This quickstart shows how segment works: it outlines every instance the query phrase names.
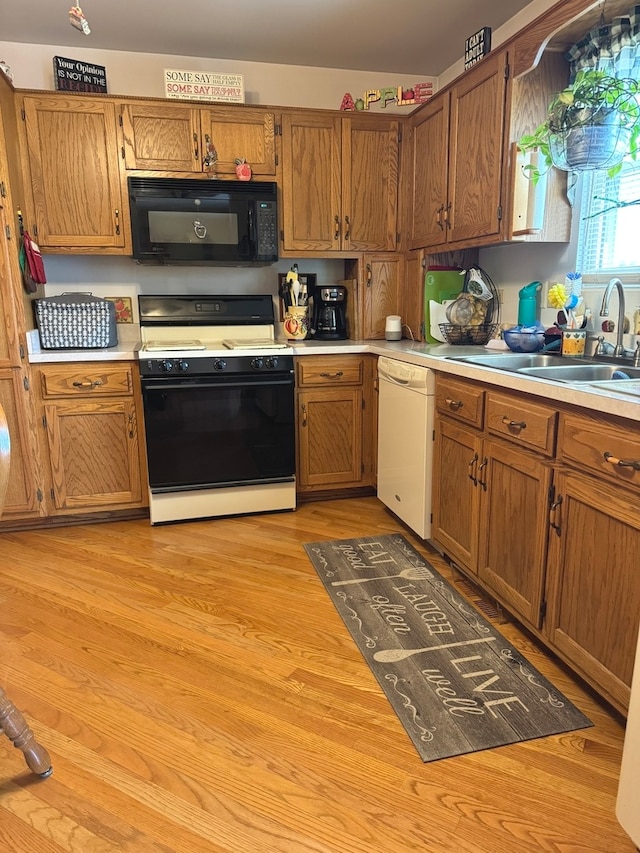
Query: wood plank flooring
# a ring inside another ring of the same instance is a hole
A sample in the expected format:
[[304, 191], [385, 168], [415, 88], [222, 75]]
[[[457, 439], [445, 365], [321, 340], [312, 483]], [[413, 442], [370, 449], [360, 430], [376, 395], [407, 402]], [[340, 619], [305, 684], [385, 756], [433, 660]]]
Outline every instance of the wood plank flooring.
[[303, 504], [296, 512], [151, 527], [145, 520], [0, 534], [0, 680], [53, 758], [54, 775], [46, 781], [33, 777], [7, 738], [0, 738], [0, 849], [5, 853], [404, 853], [630, 853], [635, 850], [613, 814], [624, 729], [620, 719], [511, 622], [499, 629], [596, 724], [593, 728], [426, 764], [420, 759], [332, 605], [303, 550], [305, 542], [400, 531], [448, 578], [452, 575], [442, 560], [396, 521], [374, 497]]

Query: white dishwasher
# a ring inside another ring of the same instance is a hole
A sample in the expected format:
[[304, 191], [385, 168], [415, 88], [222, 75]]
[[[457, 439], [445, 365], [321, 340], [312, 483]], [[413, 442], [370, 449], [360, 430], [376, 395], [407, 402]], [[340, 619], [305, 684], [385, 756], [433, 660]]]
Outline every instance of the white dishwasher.
[[429, 538], [431, 530], [431, 503], [435, 378], [432, 370], [381, 356], [378, 361], [379, 398], [377, 496], [395, 514], [423, 539]]

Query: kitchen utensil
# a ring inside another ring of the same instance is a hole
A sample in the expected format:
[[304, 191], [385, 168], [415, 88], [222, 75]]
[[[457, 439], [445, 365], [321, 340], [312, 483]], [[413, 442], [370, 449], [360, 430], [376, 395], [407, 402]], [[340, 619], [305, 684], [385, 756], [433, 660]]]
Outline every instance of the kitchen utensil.
[[292, 294], [292, 304], [295, 306], [299, 306], [299, 300], [301, 285], [300, 281], [296, 278], [290, 285]]
[[[427, 580], [433, 577], [432, 572], [427, 568], [414, 567], [402, 570], [399, 574], [388, 576], [386, 578], [402, 578], [412, 580]], [[331, 586], [342, 586], [362, 583], [368, 581], [375, 581], [381, 579], [378, 577], [369, 577], [367, 578], [354, 578], [340, 581], [332, 582]]]
[[[457, 641], [453, 643], [445, 644], [430, 647], [426, 647], [414, 649], [393, 649], [381, 650], [374, 653], [373, 657], [375, 661], [382, 663], [393, 663], [401, 661], [414, 655], [439, 649], [463, 645]], [[466, 645], [469, 645], [484, 642], [490, 642], [494, 641], [498, 638], [494, 636], [490, 636], [466, 641]]]

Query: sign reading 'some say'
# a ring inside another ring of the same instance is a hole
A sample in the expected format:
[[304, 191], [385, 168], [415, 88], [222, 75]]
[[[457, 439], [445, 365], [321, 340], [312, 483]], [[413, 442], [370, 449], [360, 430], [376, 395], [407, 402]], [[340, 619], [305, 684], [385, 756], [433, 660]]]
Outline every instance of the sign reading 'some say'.
[[244, 88], [243, 75], [171, 69], [165, 69], [164, 73], [166, 98], [244, 103]]

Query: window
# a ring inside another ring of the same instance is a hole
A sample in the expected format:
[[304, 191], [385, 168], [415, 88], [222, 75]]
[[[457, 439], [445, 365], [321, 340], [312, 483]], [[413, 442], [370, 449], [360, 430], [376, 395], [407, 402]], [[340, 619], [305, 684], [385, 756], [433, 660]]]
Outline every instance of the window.
[[621, 172], [614, 178], [609, 178], [606, 171], [592, 171], [582, 173], [582, 201], [576, 212], [580, 219], [579, 224], [577, 268], [585, 275], [601, 275], [605, 276], [640, 273], [640, 164], [631, 162], [625, 164]]

